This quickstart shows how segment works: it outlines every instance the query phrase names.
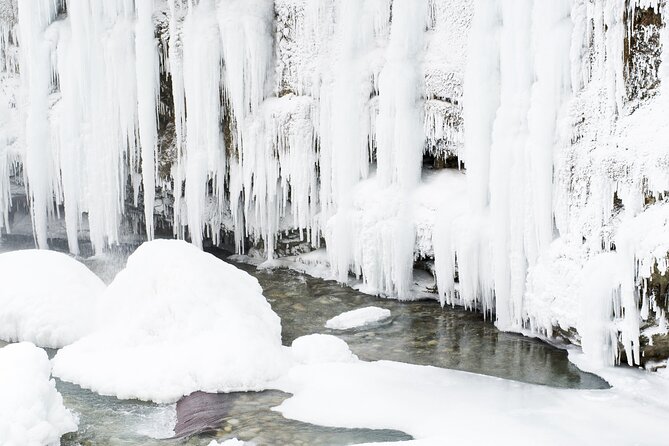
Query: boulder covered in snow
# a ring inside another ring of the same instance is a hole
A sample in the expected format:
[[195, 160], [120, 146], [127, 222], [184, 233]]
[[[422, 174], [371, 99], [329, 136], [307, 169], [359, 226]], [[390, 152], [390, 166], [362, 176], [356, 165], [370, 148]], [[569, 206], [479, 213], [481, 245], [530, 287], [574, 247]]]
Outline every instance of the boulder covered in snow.
[[19, 343], [0, 348], [0, 444], [4, 446], [56, 446], [60, 444], [60, 437], [66, 433], [77, 431], [77, 421], [75, 416], [64, 407], [61, 395], [57, 392], [54, 380], [50, 379], [51, 369], [47, 353], [30, 343]]
[[334, 362], [349, 362], [358, 360], [357, 356], [352, 353], [346, 342], [334, 336], [321, 334], [312, 334], [295, 339], [291, 346], [291, 351], [294, 361], [299, 364], [312, 364]]
[[325, 326], [330, 329], [339, 330], [344, 330], [363, 327], [380, 322], [387, 319], [391, 316], [390, 310], [377, 307], [366, 307], [343, 313], [327, 321]]
[[66, 254], [43, 250], [22, 250], [0, 254], [0, 339], [11, 342], [28, 341], [43, 347], [58, 348], [70, 344], [90, 332], [94, 325], [93, 321], [95, 302], [105, 288], [104, 283], [84, 265]]
[[269, 381], [279, 376], [288, 365], [289, 359], [281, 342], [281, 322], [263, 296], [259, 283], [250, 275], [183, 241], [159, 240], [144, 244], [129, 257], [126, 268], [118, 274], [101, 298], [98, 331], [61, 350], [54, 359], [54, 375], [102, 394], [116, 396], [120, 398], [172, 402], [195, 391], [220, 392], [259, 390]]

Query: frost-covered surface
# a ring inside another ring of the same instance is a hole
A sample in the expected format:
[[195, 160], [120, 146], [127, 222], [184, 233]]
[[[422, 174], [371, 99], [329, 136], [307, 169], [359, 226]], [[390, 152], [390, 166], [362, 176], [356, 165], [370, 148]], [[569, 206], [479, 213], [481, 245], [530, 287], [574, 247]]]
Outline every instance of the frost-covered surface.
[[0, 443], [4, 446], [56, 446], [60, 444], [60, 436], [77, 430], [77, 418], [63, 406], [63, 401], [55, 386], [55, 381], [51, 379], [51, 367], [46, 352], [29, 343], [19, 343], [0, 348]]
[[4, 253], [0, 254], [0, 339], [11, 342], [28, 341], [43, 347], [59, 348], [72, 343], [90, 333], [95, 326], [94, 317], [98, 299], [105, 289], [104, 283], [85, 266], [68, 255], [51, 251], [25, 250]]
[[[333, 427], [391, 429], [403, 431], [413, 436], [416, 440], [398, 444], [437, 446], [447, 444], [481, 444], [558, 445], [565, 444], [656, 445], [665, 439], [664, 421], [669, 414], [665, 398], [668, 381], [639, 370], [627, 370], [614, 388], [607, 390], [563, 390], [521, 383], [463, 372], [384, 361], [370, 363], [358, 362], [297, 366], [274, 386], [293, 395], [276, 409], [288, 418]], [[486, 419], [486, 429], [481, 429], [480, 418]], [[659, 389], [655, 395], [651, 389]]]
[[368, 325], [377, 323], [387, 319], [391, 316], [390, 310], [377, 307], [366, 307], [343, 313], [327, 321], [325, 325], [328, 328], [338, 330], [344, 330], [363, 327]]
[[59, 351], [54, 360], [54, 375], [105, 395], [113, 395], [125, 399], [133, 398], [158, 402], [172, 402], [195, 391], [217, 392], [242, 391], [263, 389], [266, 382], [279, 376], [288, 364], [281, 342], [281, 322], [267, 302], [256, 279], [244, 272], [185, 242], [158, 240], [143, 245], [129, 257], [127, 267], [120, 272], [101, 297], [96, 331]]

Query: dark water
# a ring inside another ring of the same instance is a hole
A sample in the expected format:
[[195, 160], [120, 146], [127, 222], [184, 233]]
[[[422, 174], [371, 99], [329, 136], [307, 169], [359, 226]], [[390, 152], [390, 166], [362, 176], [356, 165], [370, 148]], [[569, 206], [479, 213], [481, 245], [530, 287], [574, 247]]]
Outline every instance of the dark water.
[[[364, 360], [389, 360], [461, 370], [530, 383], [565, 388], [607, 388], [607, 384], [598, 377], [580, 371], [568, 361], [566, 353], [541, 341], [498, 331], [490, 321], [485, 321], [482, 315], [455, 308], [441, 308], [435, 300], [406, 303], [372, 297], [330, 281], [326, 281], [288, 270], [257, 270], [252, 266], [235, 264], [258, 278], [270, 303], [282, 320], [284, 344], [289, 345], [295, 338], [312, 333], [334, 334], [347, 342], [355, 354]], [[64, 438], [62, 445], [206, 445], [213, 439], [237, 438], [260, 445], [346, 445], [367, 442], [408, 440], [408, 436], [400, 432], [325, 428], [285, 419], [271, 410], [289, 396], [276, 391], [234, 394], [222, 398], [219, 413], [208, 431], [179, 439], [157, 440], [150, 437], [165, 436], [175, 419], [175, 407], [130, 401], [100, 396], [68, 383], [57, 382], [66, 405], [81, 415], [80, 431]], [[391, 319], [363, 330], [334, 331], [323, 328], [327, 320], [343, 312], [371, 305], [387, 308], [393, 313]], [[81, 259], [107, 283], [123, 266], [132, 246], [103, 256]], [[32, 238], [6, 237], [0, 243], [0, 252], [33, 247]], [[225, 257], [225, 253], [216, 250], [216, 256]], [[64, 248], [55, 242], [55, 249]]]

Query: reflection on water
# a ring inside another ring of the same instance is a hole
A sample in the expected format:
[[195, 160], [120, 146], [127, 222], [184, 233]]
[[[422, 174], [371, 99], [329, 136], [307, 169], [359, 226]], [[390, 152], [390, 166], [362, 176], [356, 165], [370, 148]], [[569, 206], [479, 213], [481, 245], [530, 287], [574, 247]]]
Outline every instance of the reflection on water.
[[[263, 271], [247, 265], [236, 265], [258, 278], [271, 305], [282, 319], [284, 344], [288, 345], [297, 337], [313, 333], [329, 333], [341, 337], [362, 360], [390, 360], [462, 370], [531, 383], [568, 388], [606, 388], [606, 383], [593, 375], [582, 373], [568, 361], [566, 353], [538, 340], [501, 332], [479, 314], [451, 308], [442, 309], [435, 300], [405, 303], [371, 297], [333, 282], [313, 278], [288, 270]], [[163, 437], [174, 422], [175, 406], [163, 406], [100, 396], [68, 383], [58, 382], [58, 388], [63, 394], [66, 406], [81, 414], [80, 431], [64, 438], [64, 446], [86, 445], [206, 445], [213, 437], [220, 440], [235, 437], [261, 445], [345, 445], [365, 442], [405, 440], [411, 438], [399, 432], [366, 430], [330, 429], [284, 419], [281, 415], [270, 410], [288, 397], [280, 392], [241, 393], [225, 399], [227, 405], [217, 428], [185, 439], [157, 440], [148, 437]], [[334, 331], [323, 328], [327, 320], [343, 312], [370, 305], [385, 307], [393, 313], [390, 320], [364, 330]], [[108, 284], [123, 266], [132, 247], [82, 260]], [[6, 237], [0, 244], [0, 252], [34, 247], [31, 238]], [[217, 251], [216, 255], [224, 258], [224, 253]], [[55, 249], [67, 249], [57, 244]]]
[[[371, 297], [333, 282], [310, 277], [290, 270], [257, 270], [251, 266], [235, 264], [258, 278], [272, 307], [282, 319], [284, 344], [289, 345], [295, 338], [316, 332], [336, 335], [346, 341], [354, 352], [363, 360], [389, 360], [454, 369], [554, 387], [591, 389], [608, 388], [607, 383], [595, 375], [582, 372], [568, 361], [566, 352], [539, 340], [497, 330], [492, 322], [484, 320], [483, 315], [458, 308], [441, 308], [437, 301], [402, 302]], [[365, 330], [330, 331], [324, 327], [327, 320], [343, 312], [371, 305], [387, 308], [393, 313], [389, 321]]]

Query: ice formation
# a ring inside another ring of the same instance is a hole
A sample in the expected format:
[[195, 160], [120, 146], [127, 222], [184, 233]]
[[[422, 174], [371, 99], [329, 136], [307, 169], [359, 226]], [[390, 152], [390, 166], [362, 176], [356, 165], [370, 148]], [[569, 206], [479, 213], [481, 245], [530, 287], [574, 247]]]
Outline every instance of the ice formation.
[[391, 315], [390, 310], [377, 307], [366, 307], [343, 313], [327, 321], [325, 325], [328, 328], [336, 330], [344, 330], [363, 327], [372, 324], [388, 319]]
[[[433, 258], [440, 302], [484, 310], [502, 330], [530, 330], [548, 335], [578, 329], [576, 340], [608, 339], [601, 359], [640, 363], [639, 339], [646, 324], [666, 328], [666, 315], [649, 286], [655, 270], [666, 272], [667, 250], [659, 231], [641, 240], [625, 227], [662, 227], [662, 205], [668, 186], [669, 42], [667, 3], [656, 0], [347, 0], [53, 1], [1, 2], [0, 22], [0, 230], [8, 231], [14, 208], [12, 188], [25, 182], [36, 242], [46, 248], [49, 222], [63, 213], [71, 252], [78, 253], [78, 237], [88, 235], [97, 252], [118, 242], [130, 225], [151, 239], [159, 221], [198, 246], [230, 240], [241, 254], [251, 242], [271, 261], [286, 233], [313, 249], [326, 245], [331, 274], [342, 283], [357, 275], [365, 291], [404, 299], [411, 298], [414, 261]], [[424, 154], [437, 167], [457, 167], [460, 171], [447, 182], [421, 170]], [[586, 272], [602, 279], [596, 286], [587, 282]], [[601, 317], [581, 317], [580, 311], [596, 311]], [[621, 272], [614, 281], [604, 265]]]
[[42, 347], [59, 348], [74, 342], [91, 332], [95, 325], [93, 317], [98, 299], [105, 289], [103, 282], [85, 266], [68, 255], [51, 251], [33, 250], [24, 250], [0, 254], [0, 339], [11, 342], [28, 341]]
[[143, 245], [129, 257], [127, 266], [106, 289], [100, 300], [96, 331], [59, 351], [53, 360], [55, 376], [105, 395], [114, 395], [120, 398], [172, 402], [195, 391], [216, 392], [262, 390], [266, 382], [279, 376], [289, 362], [281, 343], [281, 322], [263, 296], [258, 282], [250, 275], [182, 241], [157, 240]]
[[7, 446], [59, 446], [61, 435], [77, 430], [77, 417], [64, 407], [62, 397], [56, 390], [55, 381], [51, 379], [51, 367], [46, 352], [29, 343], [19, 343], [0, 348], [0, 444]]

